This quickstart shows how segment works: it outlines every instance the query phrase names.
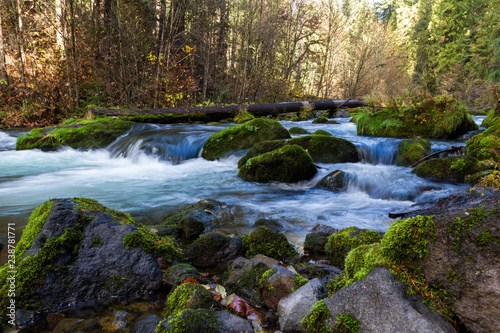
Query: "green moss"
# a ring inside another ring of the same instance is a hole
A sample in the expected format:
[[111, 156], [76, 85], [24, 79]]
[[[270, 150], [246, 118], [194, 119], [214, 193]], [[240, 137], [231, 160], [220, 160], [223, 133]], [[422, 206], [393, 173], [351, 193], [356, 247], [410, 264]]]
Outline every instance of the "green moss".
[[257, 118], [243, 124], [231, 127], [213, 135], [206, 141], [203, 148], [202, 155], [205, 159], [212, 160], [218, 159], [232, 151], [250, 148], [255, 144], [262, 141], [270, 140], [285, 139], [290, 138], [290, 134], [279, 122], [265, 118]]
[[500, 162], [500, 123], [497, 122], [485, 131], [473, 137], [467, 141], [467, 154], [472, 157], [476, 158], [479, 160], [492, 160], [496, 162]]
[[328, 119], [326, 117], [322, 116], [321, 116], [317, 118], [312, 121], [313, 124], [322, 123], [327, 123], [328, 121]]
[[436, 181], [465, 182], [466, 177], [475, 173], [478, 171], [477, 163], [477, 159], [467, 156], [448, 156], [450, 157], [430, 159], [418, 164], [411, 172], [420, 177]]
[[246, 154], [238, 161], [238, 168], [240, 168], [246, 164], [248, 160], [252, 158], [275, 150], [283, 147], [287, 145], [287, 142], [284, 140], [273, 140], [271, 141], [266, 141], [255, 144], [252, 148], [248, 150]]
[[363, 244], [368, 244], [380, 242], [380, 235], [376, 232], [371, 230], [361, 229], [354, 227], [350, 227], [341, 230], [329, 236], [328, 241], [325, 246], [325, 250], [333, 266], [343, 268], [345, 259], [349, 251]]
[[182, 264], [177, 264], [170, 267], [164, 272], [163, 279], [164, 279], [177, 285], [180, 285], [185, 279], [189, 277], [193, 277], [197, 276], [198, 272], [196, 268], [189, 264], [185, 263], [180, 263]]
[[70, 126], [62, 127], [50, 127], [32, 130], [30, 133], [17, 139], [16, 150], [36, 149], [40, 149], [44, 151], [54, 151], [64, 146], [68, 146], [75, 149], [91, 149], [104, 148], [125, 132], [130, 129], [133, 123], [117, 118], [103, 118], [91, 121], [82, 119], [72, 122]]
[[294, 135], [307, 134], [308, 134], [308, 131], [306, 129], [299, 127], [293, 127], [289, 129], [289, 133]]
[[121, 224], [128, 224], [137, 225], [133, 218], [127, 213], [111, 209], [102, 205], [97, 201], [93, 199], [85, 198], [73, 198], [71, 199], [79, 205], [78, 210], [84, 212], [88, 215], [94, 216], [98, 213], [102, 213], [107, 214], [111, 216], [113, 221], [120, 221]]
[[478, 208], [472, 208], [467, 210], [467, 216], [463, 218], [457, 217], [447, 226], [447, 232], [453, 235], [454, 239], [452, 243], [452, 249], [457, 252], [461, 251], [462, 244], [468, 239], [471, 239], [476, 245], [481, 247], [489, 245], [491, 242], [495, 241], [495, 238], [484, 224], [485, 220], [489, 218], [491, 215], [496, 216], [500, 215], [498, 211], [494, 210], [486, 211], [480, 207]]
[[243, 237], [243, 245], [246, 250], [246, 255], [248, 258], [257, 254], [262, 254], [278, 260], [289, 260], [297, 256], [298, 254], [293, 247], [287, 240], [283, 233], [274, 231], [264, 226], [260, 226], [249, 233], [249, 235]]
[[163, 236], [159, 236], [151, 232], [150, 230], [143, 226], [139, 226], [133, 233], [127, 235], [122, 239], [126, 249], [129, 249], [137, 247], [141, 248], [145, 252], [154, 255], [163, 257], [168, 262], [170, 262], [183, 259], [183, 255], [175, 246], [173, 242], [170, 238]]
[[243, 297], [253, 304], [260, 306], [264, 303], [261, 297], [260, 292], [262, 288], [259, 285], [262, 279], [262, 276], [270, 269], [267, 265], [261, 262], [257, 262], [257, 263], [251, 266], [239, 274], [234, 276], [230, 276], [232, 272], [228, 271], [228, 275], [227, 279], [226, 284], [229, 290], [242, 297]]
[[301, 275], [296, 273], [293, 279], [293, 283], [292, 292], [303, 286], [309, 282], [309, 280]]
[[428, 155], [432, 152], [430, 141], [426, 139], [412, 139], [408, 140], [404, 140], [399, 143], [397, 155], [397, 165], [402, 166], [409, 166], [419, 160]]
[[249, 159], [239, 170], [238, 176], [248, 181], [265, 182], [269, 182], [274, 181], [286, 183], [294, 183], [299, 181], [311, 179], [316, 174], [317, 170], [309, 154], [302, 148], [296, 145], [289, 145]]
[[307, 234], [304, 243], [304, 248], [305, 252], [314, 255], [323, 255], [326, 253], [325, 250], [326, 245], [331, 234], [324, 232], [316, 232], [314, 233]]
[[389, 137], [408, 138], [419, 136], [426, 138], [443, 139], [454, 139], [468, 131], [476, 130], [477, 126], [473, 121], [464, 106], [454, 99], [447, 96], [438, 96], [438, 97], [426, 99], [412, 107], [405, 107], [401, 108], [393, 107], [389, 107], [381, 111], [371, 112], [367, 109], [353, 116], [356, 123], [358, 135]]
[[334, 333], [359, 333], [360, 327], [360, 323], [356, 320], [354, 316], [350, 314], [341, 314], [337, 316], [337, 318], [335, 326], [333, 330]]
[[313, 306], [311, 312], [307, 315], [301, 320], [301, 326], [303, 331], [310, 333], [329, 333], [334, 331], [326, 326], [325, 322], [330, 317], [331, 319], [331, 315], [323, 300], [320, 300]]
[[223, 331], [224, 327], [214, 309], [189, 309], [176, 313], [173, 317], [166, 319], [169, 329], [162, 327], [165, 323], [161, 322], [156, 329], [155, 332], [160, 333], [184, 333], [188, 332], [219, 333]]
[[493, 126], [499, 123], [500, 118], [497, 111], [496, 113], [494, 109], [490, 110], [480, 126], [488, 128]]
[[102, 247], [103, 244], [104, 246], [104, 244], [99, 234], [98, 236], [97, 236], [92, 239], [92, 243], [91, 243], [90, 247]]
[[321, 129], [316, 131], [312, 134], [315, 135], [321, 135], [332, 136], [334, 135], [329, 132], [324, 130], [322, 130]]
[[184, 283], [179, 286], [171, 293], [167, 299], [165, 308], [162, 313], [162, 317], [166, 319], [176, 314], [177, 313], [187, 309], [197, 309], [202, 308], [209, 309], [215, 306], [215, 302], [213, 297], [202, 285], [189, 282], [188, 283]]
[[291, 145], [298, 145], [307, 151], [315, 163], [335, 163], [358, 162], [359, 160], [357, 149], [354, 144], [347, 140], [331, 136], [321, 135], [313, 135], [309, 136], [304, 136], [291, 139], [288, 143]]
[[238, 124], [241, 124], [245, 122], [249, 121], [255, 118], [253, 115], [249, 113], [246, 109], [243, 109], [238, 112], [238, 114], [232, 120]]
[[52, 205], [52, 200], [50, 200], [35, 209], [30, 216], [28, 220], [27, 225], [22, 234], [21, 238], [18, 243], [16, 247], [16, 255], [18, 260], [22, 257], [26, 250], [30, 248], [34, 240], [43, 228], [45, 222], [49, 216], [51, 211]]
[[273, 286], [272, 285], [267, 283], [268, 278], [270, 277], [278, 271], [274, 268], [272, 268], [263, 273], [262, 276], [258, 283], [258, 287], [261, 289], [265, 289], [272, 290], [273, 288]]

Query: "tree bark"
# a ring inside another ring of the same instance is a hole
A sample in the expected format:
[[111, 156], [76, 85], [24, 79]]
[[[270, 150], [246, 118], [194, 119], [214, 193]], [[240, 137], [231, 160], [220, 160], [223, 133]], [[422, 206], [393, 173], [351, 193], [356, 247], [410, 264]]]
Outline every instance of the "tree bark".
[[[348, 108], [366, 106], [366, 103], [360, 100], [326, 100], [324, 101], [298, 102], [276, 103], [271, 103], [244, 105], [214, 106], [200, 107], [170, 108], [144, 109], [129, 109], [125, 110], [115, 109], [94, 108], [90, 109], [92, 115], [100, 117], [109, 116], [130, 116], [136, 121], [142, 121], [147, 122], [147, 116], [166, 116], [163, 122], [180, 122], [204, 120], [215, 121], [234, 117], [241, 111], [246, 111], [257, 117], [270, 115], [275, 116], [285, 113], [293, 113], [301, 111], [307, 103], [315, 110], [326, 110], [335, 109], [342, 105]], [[156, 119], [151, 118], [151, 120], [161, 122]]]
[[56, 6], [55, 10], [56, 18], [56, 40], [59, 47], [64, 51], [66, 51], [65, 48], [66, 31], [65, 20], [65, 0], [56, 0]]
[[21, 72], [23, 84], [25, 90], [27, 86], [26, 82], [25, 73], [25, 66], [26, 58], [25, 60], [24, 41], [24, 31], [22, 17], [21, 4], [21, 0], [16, 0], [16, 10], [18, 25], [17, 23], [17, 28], [18, 46], [19, 56], [21, 64]]
[[2, 26], [2, 14], [1, 16], [2, 10], [2, 4], [0, 1], [0, 80], [4, 80], [6, 82], [4, 82], [0, 83], [1, 86], [2, 84], [3, 83], [7, 83], [8, 85], [9, 78], [8, 80], [8, 75], [6, 65], [5, 53]]

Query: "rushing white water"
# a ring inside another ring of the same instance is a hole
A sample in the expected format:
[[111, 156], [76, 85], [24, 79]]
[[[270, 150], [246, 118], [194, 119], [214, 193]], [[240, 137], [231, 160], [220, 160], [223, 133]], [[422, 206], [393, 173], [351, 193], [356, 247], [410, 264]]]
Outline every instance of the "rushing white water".
[[[0, 131], [0, 241], [5, 241], [7, 223], [15, 223], [19, 231], [24, 227], [31, 211], [46, 200], [54, 198], [83, 196], [92, 198], [111, 208], [128, 212], [136, 219], [148, 224], [159, 224], [164, 217], [187, 205], [207, 198], [220, 200], [232, 207], [232, 217], [217, 227], [230, 232], [241, 233], [248, 232], [256, 219], [264, 217], [278, 219], [284, 224], [287, 237], [296, 245], [302, 245], [305, 236], [313, 226], [319, 223], [338, 228], [353, 226], [385, 231], [393, 221], [387, 217], [390, 211], [406, 208], [416, 202], [432, 200], [459, 191], [466, 191], [469, 186], [430, 182], [411, 174], [410, 169], [393, 165], [399, 139], [360, 137], [356, 135], [355, 124], [339, 118], [340, 124], [314, 124], [307, 122], [282, 122], [285, 127], [300, 126], [312, 132], [318, 129], [324, 129], [339, 137], [345, 138], [356, 144], [361, 152], [363, 163], [323, 164], [314, 179], [296, 184], [262, 184], [243, 181], [238, 176], [237, 162], [243, 151], [219, 161], [207, 161], [199, 156], [204, 141], [213, 133], [224, 128], [202, 125], [137, 125], [106, 149], [83, 152], [68, 148], [55, 152], [42, 152], [38, 150], [15, 151], [15, 137]], [[322, 177], [335, 170], [342, 170], [353, 176], [346, 193], [335, 193], [313, 187]], [[433, 147], [440, 149], [458, 143], [434, 142]]]

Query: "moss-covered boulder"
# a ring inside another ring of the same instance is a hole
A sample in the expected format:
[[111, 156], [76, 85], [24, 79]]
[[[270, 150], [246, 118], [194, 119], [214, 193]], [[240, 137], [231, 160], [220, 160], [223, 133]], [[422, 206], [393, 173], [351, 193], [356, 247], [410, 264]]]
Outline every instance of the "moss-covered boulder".
[[160, 256], [169, 263], [183, 258], [169, 238], [157, 236], [126, 214], [109, 209], [90, 199], [75, 198], [73, 199], [56, 199], [48, 201], [33, 211], [16, 249], [17, 274], [13, 275], [6, 264], [0, 270], [0, 308], [4, 310], [9, 299], [7, 278], [15, 276], [17, 290], [16, 295], [16, 309], [43, 311], [107, 297], [153, 292], [157, 291], [161, 284], [162, 273], [157, 260]]
[[163, 279], [177, 285], [179, 285], [189, 277], [196, 278], [198, 274], [197, 269], [191, 265], [186, 263], [177, 264], [172, 266], [167, 269], [163, 275]]
[[315, 163], [335, 163], [358, 162], [359, 158], [357, 149], [354, 144], [347, 140], [330, 136], [320, 135], [313, 135], [309, 136], [306, 136], [294, 138], [289, 141], [289, 145], [298, 145], [307, 151]]
[[354, 227], [348, 227], [335, 233], [330, 236], [326, 245], [325, 250], [329, 257], [332, 263], [332, 265], [340, 268], [344, 268], [344, 262], [347, 255], [351, 250], [363, 244], [368, 244], [375, 243], [380, 241], [380, 234], [374, 231], [366, 229], [361, 229]]
[[302, 148], [296, 145], [288, 145], [281, 148], [249, 159], [239, 170], [238, 176], [246, 180], [265, 183], [273, 181], [285, 183], [295, 183], [304, 180], [310, 179], [316, 174], [317, 170], [309, 154]]
[[38, 129], [34, 129], [24, 136], [18, 138], [16, 145], [16, 150], [39, 149], [43, 151], [53, 151], [66, 146], [76, 149], [84, 149], [82, 150], [104, 148], [132, 127], [133, 122], [123, 120], [119, 118], [103, 118], [92, 120], [73, 120], [60, 127], [49, 127]]
[[264, 154], [283, 147], [287, 145], [287, 141], [283, 140], [272, 140], [270, 141], [266, 141], [255, 144], [252, 148], [248, 150], [244, 156], [238, 161], [238, 169], [245, 165], [247, 161], [251, 158]]
[[466, 145], [467, 147], [467, 155], [478, 159], [479, 160], [492, 160], [496, 162], [500, 162], [500, 122], [488, 128], [486, 131], [485, 131], [475, 136], [468, 141]]
[[328, 119], [326, 117], [322, 116], [321, 116], [317, 118], [312, 121], [313, 124], [323, 124], [328, 122]]
[[187, 309], [174, 314], [171, 317], [167, 318], [159, 324], [155, 331], [157, 333], [188, 333], [186, 332], [220, 333], [225, 332], [223, 323], [217, 315], [216, 311], [213, 309], [198, 308], [200, 309]]
[[463, 209], [455, 207], [444, 209], [437, 208], [437, 216], [417, 216], [395, 221], [389, 228], [379, 243], [358, 246], [347, 255], [345, 262], [345, 270], [340, 278], [329, 283], [330, 287], [344, 287], [360, 279], [364, 279], [375, 267], [384, 266], [397, 275], [400, 280], [406, 283], [410, 294], [420, 294], [424, 299], [426, 304], [441, 314], [451, 318], [455, 316], [471, 332], [493, 332], [500, 324], [500, 305], [497, 301], [500, 297], [500, 291], [497, 285], [497, 278], [500, 274], [500, 229], [497, 224], [500, 217], [500, 206], [497, 194], [489, 196], [486, 200], [474, 199], [482, 204], [478, 207]]
[[200, 285], [195, 283], [188, 282], [180, 285], [168, 296], [165, 307], [162, 313], [162, 318], [168, 318], [183, 310], [190, 309], [201, 309], [199, 308], [209, 309], [215, 307], [216, 303], [213, 297], [207, 289]]
[[332, 136], [334, 135], [329, 132], [325, 130], [319, 129], [320, 130], [316, 130], [313, 134], [314, 135], [319, 135]]
[[308, 131], [306, 129], [299, 127], [293, 127], [289, 129], [289, 133], [293, 135], [308, 134]]
[[401, 141], [398, 146], [397, 157], [397, 166], [409, 166], [428, 155], [432, 152], [431, 144], [429, 140], [425, 139], [410, 139]]
[[185, 238], [189, 240], [194, 240], [204, 232], [213, 228], [214, 226], [230, 216], [230, 210], [226, 204], [217, 200], [207, 199], [188, 206], [177, 213], [166, 218], [161, 226], [156, 226], [159, 235], [167, 235], [175, 237]]
[[471, 175], [479, 171], [477, 165], [477, 159], [467, 156], [448, 156], [450, 157], [431, 159], [427, 160], [417, 165], [411, 172], [423, 178], [435, 181], [458, 182], [463, 183], [468, 175]]
[[232, 151], [247, 149], [262, 141], [271, 140], [286, 139], [290, 138], [289, 132], [277, 121], [265, 118], [257, 118], [243, 124], [231, 127], [213, 135], [205, 142], [202, 151], [202, 157], [208, 160], [215, 160], [220, 158]]
[[306, 284], [308, 280], [300, 275], [291, 271], [280, 265], [275, 265], [263, 274], [259, 282], [260, 285], [262, 298], [266, 306], [274, 311], [277, 311], [280, 300], [290, 294], [297, 289]]
[[254, 227], [265, 226], [275, 231], [283, 231], [284, 227], [283, 226], [278, 220], [272, 219], [261, 218], [257, 220], [256, 220], [254, 224]]
[[264, 226], [260, 226], [253, 230], [247, 235], [243, 237], [243, 245], [246, 252], [246, 256], [249, 257], [260, 254], [282, 261], [289, 260], [299, 255], [298, 254], [292, 245], [288, 241], [283, 233], [272, 230]]
[[238, 257], [242, 251], [242, 243], [239, 238], [231, 237], [218, 232], [210, 232], [202, 235], [186, 249], [185, 254], [189, 261], [196, 267], [217, 267], [224, 270], [227, 269], [227, 263]]
[[305, 252], [314, 256], [322, 256], [326, 254], [325, 250], [328, 240], [331, 235], [330, 233], [320, 231], [318, 232], [310, 233], [306, 235], [304, 243], [304, 250]]
[[500, 123], [500, 110], [497, 110], [493, 109], [491, 110], [490, 110], [484, 120], [482, 121], [481, 126], [484, 127], [488, 128], [492, 126]]
[[383, 110], [374, 112], [368, 109], [353, 116], [355, 119], [358, 135], [385, 137], [410, 138], [420, 136], [424, 138], [441, 139], [455, 139], [469, 131], [477, 130], [479, 128], [468, 113], [465, 107], [453, 98], [446, 96], [438, 96], [438, 97], [426, 99], [414, 106], [399, 108], [387, 108]]

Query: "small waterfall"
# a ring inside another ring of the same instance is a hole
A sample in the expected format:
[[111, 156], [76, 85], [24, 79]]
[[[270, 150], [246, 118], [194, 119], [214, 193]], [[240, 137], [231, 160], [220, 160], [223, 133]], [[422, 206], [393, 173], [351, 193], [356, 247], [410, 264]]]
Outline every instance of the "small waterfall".
[[4, 132], [0, 132], [0, 151], [13, 150], [15, 149], [16, 145], [16, 138], [12, 136], [11, 136]]
[[169, 161], [174, 164], [178, 164], [186, 160], [199, 157], [204, 143], [213, 132], [202, 128], [198, 131], [183, 132], [183, 126], [146, 124], [135, 124], [131, 130], [120, 137], [107, 148], [111, 153], [111, 157], [124, 157], [136, 160], [143, 154], [151, 156], [155, 156], [162, 160]]
[[397, 156], [398, 145], [400, 140], [384, 138], [380, 140], [372, 140], [360, 142], [356, 144], [358, 149], [359, 156], [362, 162], [373, 164], [395, 165]]

